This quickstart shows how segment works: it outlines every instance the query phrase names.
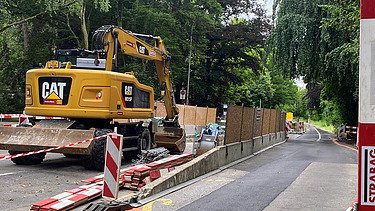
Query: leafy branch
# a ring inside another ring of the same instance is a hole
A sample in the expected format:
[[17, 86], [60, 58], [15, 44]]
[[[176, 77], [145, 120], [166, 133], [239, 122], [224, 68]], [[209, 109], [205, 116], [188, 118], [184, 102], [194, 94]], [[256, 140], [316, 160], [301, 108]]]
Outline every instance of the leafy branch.
[[27, 22], [36, 18], [47, 13], [52, 12], [58, 11], [60, 9], [64, 7], [67, 7], [77, 2], [77, 0], [74, 0], [74, 1], [64, 4], [62, 4], [58, 6], [54, 9], [52, 10], [48, 10], [48, 9], [44, 11], [40, 12], [36, 14], [20, 20], [14, 22], [9, 24], [7, 24], [1, 28], [0, 29], [0, 33], [4, 32], [6, 30], [11, 27], [22, 24], [23, 23]]

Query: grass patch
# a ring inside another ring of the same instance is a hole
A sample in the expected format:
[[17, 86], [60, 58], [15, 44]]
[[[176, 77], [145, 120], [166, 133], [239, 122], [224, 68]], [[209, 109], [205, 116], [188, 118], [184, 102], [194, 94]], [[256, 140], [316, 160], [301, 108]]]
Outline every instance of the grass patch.
[[329, 124], [325, 123], [327, 122], [321, 121], [316, 121], [310, 120], [310, 124], [311, 124], [321, 129], [325, 130], [334, 134], [336, 133], [336, 129], [333, 125]]

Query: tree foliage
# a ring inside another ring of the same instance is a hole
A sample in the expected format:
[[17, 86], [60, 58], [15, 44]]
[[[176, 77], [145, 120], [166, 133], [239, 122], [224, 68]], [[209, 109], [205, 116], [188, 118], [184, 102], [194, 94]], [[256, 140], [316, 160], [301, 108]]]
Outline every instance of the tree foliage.
[[[25, 72], [29, 69], [39, 66], [54, 57], [53, 48], [88, 48], [92, 44], [90, 39], [94, 31], [102, 25], [117, 25], [134, 32], [161, 36], [164, 40], [172, 57], [172, 74], [176, 92], [187, 85], [188, 54], [192, 51], [191, 65], [190, 98], [190, 104], [219, 107], [223, 102], [242, 103], [249, 105], [256, 105], [261, 99], [263, 104], [272, 107], [290, 102], [293, 96], [289, 95], [281, 97], [285, 89], [296, 89], [290, 79], [285, 79], [267, 64], [268, 56], [264, 49], [265, 42], [269, 35], [271, 27], [270, 21], [261, 5], [255, 0], [200, 0], [194, 1], [172, 0], [47, 0], [18, 1], [5, 0], [0, 2], [0, 112], [23, 112]], [[119, 57], [119, 72], [132, 71], [136, 72], [141, 83], [145, 83], [154, 87], [158, 87], [153, 63], [127, 57]], [[190, 37], [192, 37], [192, 45], [190, 48]]]
[[343, 121], [353, 124], [357, 122], [358, 102], [358, 77], [359, 27], [359, 1], [351, 0], [275, 0], [274, 11], [274, 27], [271, 34], [271, 47], [274, 58], [276, 68], [285, 75], [291, 78], [299, 76], [304, 76], [305, 83], [309, 83], [307, 97], [309, 97], [309, 101], [308, 105], [310, 109], [319, 109], [319, 102], [328, 100], [334, 103], [340, 114]]

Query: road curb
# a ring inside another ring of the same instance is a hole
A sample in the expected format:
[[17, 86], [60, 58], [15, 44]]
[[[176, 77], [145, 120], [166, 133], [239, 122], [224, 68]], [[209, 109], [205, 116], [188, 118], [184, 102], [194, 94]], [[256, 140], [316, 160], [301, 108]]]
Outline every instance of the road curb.
[[340, 143], [336, 140], [338, 139], [332, 139], [332, 141], [334, 144], [339, 146], [342, 147], [352, 150], [357, 152], [358, 151], [356, 147], [353, 146], [353, 147], [343, 144]]
[[334, 134], [330, 132], [320, 128], [316, 126], [313, 127], [316, 128], [317, 128], [332, 135], [332, 138], [331, 139], [334, 144], [341, 147], [352, 150], [357, 152], [357, 148], [355, 146], [351, 146], [339, 143], [338, 140]]

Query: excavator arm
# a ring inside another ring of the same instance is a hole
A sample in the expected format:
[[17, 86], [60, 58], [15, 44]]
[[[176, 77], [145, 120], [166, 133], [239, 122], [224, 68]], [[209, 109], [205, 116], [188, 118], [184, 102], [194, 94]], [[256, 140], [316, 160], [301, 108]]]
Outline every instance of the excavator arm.
[[[93, 38], [94, 47], [98, 50], [104, 50], [107, 52], [106, 65], [106, 71], [116, 70], [118, 53], [127, 55], [146, 60], [151, 60], [155, 62], [157, 75], [166, 109], [167, 117], [166, 115], [165, 123], [169, 123], [173, 125], [178, 125], [178, 110], [175, 101], [171, 79], [170, 62], [170, 56], [169, 56], [162, 38], [150, 35], [136, 34], [116, 26], [103, 26], [95, 31]], [[154, 47], [141, 39], [139, 38], [151, 38], [156, 42]]]

